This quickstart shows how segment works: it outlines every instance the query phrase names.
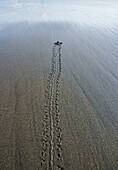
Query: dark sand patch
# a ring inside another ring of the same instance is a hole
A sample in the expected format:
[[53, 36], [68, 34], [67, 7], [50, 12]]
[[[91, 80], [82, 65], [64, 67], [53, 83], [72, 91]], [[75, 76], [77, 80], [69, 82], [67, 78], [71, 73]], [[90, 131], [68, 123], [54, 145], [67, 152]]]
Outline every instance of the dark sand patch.
[[[40, 169], [40, 159], [42, 127], [43, 109], [45, 91], [51, 64], [52, 48], [52, 44], [58, 39], [63, 41], [63, 48], [62, 52], [63, 56], [62, 61], [62, 75], [60, 81], [60, 104], [59, 102], [61, 117], [60, 125], [63, 131], [62, 137], [63, 141], [63, 156], [65, 169], [117, 169], [117, 159], [118, 155], [117, 150], [117, 135], [118, 116], [117, 118], [118, 78], [116, 73], [117, 67], [117, 57], [116, 53], [117, 49], [115, 45], [116, 38], [113, 39], [112, 44], [108, 41], [109, 37], [109, 34], [104, 33], [104, 30], [98, 30], [93, 27], [88, 28], [67, 23], [42, 23], [31, 25], [27, 23], [6, 25], [2, 32], [2, 42], [0, 48], [0, 118], [0, 169]], [[115, 32], [111, 32], [112, 37]], [[114, 52], [114, 57], [111, 57]]]

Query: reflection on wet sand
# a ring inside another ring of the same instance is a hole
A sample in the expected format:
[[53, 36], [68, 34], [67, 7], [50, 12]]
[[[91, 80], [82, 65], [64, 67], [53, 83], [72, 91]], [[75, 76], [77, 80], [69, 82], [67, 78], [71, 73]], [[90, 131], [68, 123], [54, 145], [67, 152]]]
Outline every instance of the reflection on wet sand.
[[[93, 27], [88, 27], [65, 22], [56, 23], [54, 22], [42, 22], [34, 24], [25, 23], [7, 24], [2, 31], [2, 42], [0, 46], [0, 118], [0, 169], [41, 169], [40, 165], [41, 163], [40, 157], [41, 147], [41, 137], [43, 129], [42, 124], [44, 100], [46, 86], [51, 64], [52, 48], [53, 43], [57, 40], [63, 41], [62, 58], [62, 72], [60, 80], [60, 98], [59, 103], [61, 118], [60, 127], [63, 131], [62, 135], [63, 159], [65, 169], [107, 169], [117, 169], [117, 127], [118, 123], [117, 110], [118, 106], [117, 102], [118, 94], [118, 65], [117, 50], [118, 52], [117, 41], [118, 34], [116, 31], [115, 26], [106, 30]], [[111, 37], [113, 41], [109, 41]]]
[[11, 2], [14, 8], [16, 9], [21, 7], [22, 5], [20, 0], [11, 0]]

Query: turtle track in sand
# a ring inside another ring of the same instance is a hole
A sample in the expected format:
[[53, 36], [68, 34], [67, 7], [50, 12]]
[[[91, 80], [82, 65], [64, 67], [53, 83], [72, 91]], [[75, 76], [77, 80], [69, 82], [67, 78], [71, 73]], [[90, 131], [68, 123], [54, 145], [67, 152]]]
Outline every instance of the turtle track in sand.
[[64, 170], [63, 165], [62, 146], [62, 130], [60, 126], [60, 115], [58, 103], [59, 103], [59, 91], [60, 87], [59, 82], [61, 74], [61, 44], [57, 46], [57, 45], [54, 44], [52, 51], [52, 59], [51, 72], [48, 79], [47, 86], [45, 93], [44, 113], [43, 122], [42, 142], [41, 161], [41, 165], [42, 169], [46, 169], [53, 170], [57, 169], [58, 170]]

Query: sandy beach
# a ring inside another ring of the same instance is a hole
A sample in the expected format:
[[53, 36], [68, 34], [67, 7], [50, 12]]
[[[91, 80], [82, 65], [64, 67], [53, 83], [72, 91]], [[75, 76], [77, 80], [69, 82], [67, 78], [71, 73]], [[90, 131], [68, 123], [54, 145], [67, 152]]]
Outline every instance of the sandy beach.
[[[118, 167], [117, 161], [118, 155], [118, 148], [117, 144], [118, 138], [118, 57], [117, 53], [118, 51], [118, 24], [111, 25], [106, 23], [107, 26], [100, 26], [77, 23], [72, 20], [72, 22], [68, 21], [34, 21], [36, 22], [23, 21], [7, 23], [3, 24], [2, 28], [0, 32], [1, 37], [0, 42], [0, 170], [40, 170], [46, 169], [57, 170], [55, 169], [76, 170], [116, 170]], [[61, 49], [53, 45], [57, 40], [62, 41]], [[48, 136], [45, 143], [46, 132]], [[45, 10], [44, 5], [42, 10]], [[47, 148], [45, 152], [46, 145]]]

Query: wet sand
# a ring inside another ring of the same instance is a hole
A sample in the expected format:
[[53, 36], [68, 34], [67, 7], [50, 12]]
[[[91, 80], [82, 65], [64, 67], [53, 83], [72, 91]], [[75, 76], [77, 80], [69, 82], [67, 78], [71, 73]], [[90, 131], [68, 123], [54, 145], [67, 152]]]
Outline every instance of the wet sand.
[[[77, 25], [73, 23], [63, 22], [43, 22], [35, 24], [30, 24], [26, 22], [19, 23], [6, 25], [2, 30], [0, 49], [0, 118], [0, 169], [18, 169], [16, 170], [25, 169], [41, 169], [42, 134], [43, 130], [42, 121], [44, 117], [44, 112], [45, 92], [51, 67], [52, 51], [53, 43], [57, 40], [63, 41], [62, 50], [62, 70], [60, 80], [59, 102], [58, 104], [60, 111], [60, 127], [62, 130], [62, 153], [64, 168], [69, 170], [74, 169], [104, 169], [106, 170], [117, 169], [118, 147], [117, 148], [118, 134], [118, 110], [117, 112], [118, 105], [117, 101], [118, 95], [118, 62], [117, 53], [118, 49], [117, 44], [117, 40], [118, 34], [114, 27], [107, 30], [94, 27], [88, 27], [81, 25]], [[112, 36], [112, 41], [109, 40]]]

